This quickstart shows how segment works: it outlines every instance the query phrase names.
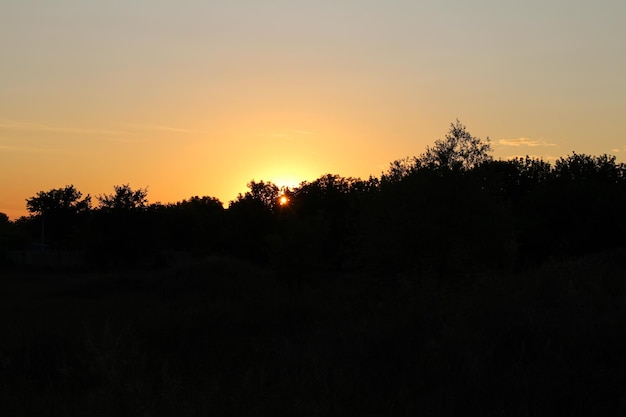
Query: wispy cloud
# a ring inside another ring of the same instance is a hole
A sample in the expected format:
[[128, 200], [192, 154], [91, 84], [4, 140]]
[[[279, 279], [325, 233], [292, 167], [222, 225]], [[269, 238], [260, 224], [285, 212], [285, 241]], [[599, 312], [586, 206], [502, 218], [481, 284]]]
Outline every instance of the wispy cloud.
[[0, 144], [0, 151], [15, 152], [41, 153], [52, 153], [58, 151], [54, 149], [36, 147], [20, 146], [10, 145], [6, 145]]
[[528, 138], [520, 137], [522, 138], [510, 139], [499, 139], [498, 144], [505, 146], [512, 146], [517, 147], [521, 146], [536, 147], [542, 146], [546, 147], [557, 146], [553, 143], [549, 143], [544, 140], [536, 140]]
[[41, 132], [62, 133], [75, 134], [113, 136], [129, 134], [125, 131], [96, 128], [89, 128], [74, 126], [58, 126], [34, 122], [29, 122], [4, 119], [0, 119], [0, 130], [20, 131], [31, 132]]
[[74, 146], [67, 146], [67, 144], [60, 144], [55, 140], [48, 141], [48, 140], [43, 141], [34, 139], [26, 139], [18, 138], [0, 137], [0, 153], [5, 153], [38, 154], [53, 154], [78, 155], [82, 152]]
[[130, 124], [123, 124], [122, 126], [137, 130], [144, 130], [161, 131], [177, 133], [194, 134], [203, 133], [210, 133], [206, 131], [189, 129], [161, 125], [147, 124], [142, 124], [132, 123]]

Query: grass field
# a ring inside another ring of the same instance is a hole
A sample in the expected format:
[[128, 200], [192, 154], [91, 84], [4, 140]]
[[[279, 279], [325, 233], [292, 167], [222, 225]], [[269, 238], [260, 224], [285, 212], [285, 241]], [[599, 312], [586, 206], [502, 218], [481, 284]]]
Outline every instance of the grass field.
[[0, 280], [0, 414], [4, 416], [345, 416], [466, 415], [499, 416], [570, 415], [623, 415], [626, 410], [626, 273], [625, 250], [573, 260], [554, 261], [534, 270], [514, 274], [477, 276], [470, 282], [451, 282], [408, 275], [396, 277], [338, 274], [278, 273], [235, 260], [213, 258], [166, 270], [98, 273], [3, 271]]

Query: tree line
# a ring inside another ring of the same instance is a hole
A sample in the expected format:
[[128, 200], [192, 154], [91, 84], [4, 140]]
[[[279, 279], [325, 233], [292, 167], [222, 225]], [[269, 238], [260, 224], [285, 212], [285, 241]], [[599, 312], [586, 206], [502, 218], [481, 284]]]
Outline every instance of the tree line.
[[575, 153], [558, 159], [553, 164], [537, 158], [492, 159], [489, 139], [474, 138], [458, 120], [451, 124], [448, 133], [418, 156], [394, 161], [381, 176], [364, 179], [327, 174], [293, 188], [281, 188], [271, 182], [251, 180], [247, 191], [229, 203], [227, 208], [216, 198], [195, 196], [173, 204], [148, 203], [148, 188], [133, 189], [129, 184], [115, 186], [112, 194], [97, 196], [95, 207], [89, 194], [85, 196], [72, 185], [40, 192], [25, 201], [29, 215], [12, 222], [0, 213], [0, 251], [31, 249], [75, 250], [83, 254], [87, 266], [96, 268], [133, 267], [150, 260], [155, 266], [167, 264], [166, 252], [180, 251], [199, 256], [214, 254], [231, 256], [269, 265], [282, 271], [349, 271], [363, 270], [384, 274], [404, 272], [419, 275], [465, 279], [487, 271], [515, 270], [560, 257], [572, 257], [622, 246], [626, 223], [626, 166], [609, 155], [595, 156]]

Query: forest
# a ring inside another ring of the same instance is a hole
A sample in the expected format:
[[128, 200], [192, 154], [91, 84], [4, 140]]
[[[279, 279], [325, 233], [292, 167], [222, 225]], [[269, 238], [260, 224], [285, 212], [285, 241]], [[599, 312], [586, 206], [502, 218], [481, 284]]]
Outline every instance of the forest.
[[271, 182], [251, 180], [246, 191], [227, 205], [210, 196], [193, 196], [177, 203], [148, 203], [148, 189], [115, 184], [112, 194], [90, 197], [70, 185], [40, 192], [25, 201], [29, 215], [13, 221], [0, 212], [0, 403], [9, 415], [271, 415], [548, 415], [620, 415], [626, 412], [626, 297], [626, 244], [626, 165], [610, 155], [570, 154], [551, 163], [537, 158], [493, 159], [489, 140], [473, 137], [458, 119], [444, 136], [417, 156], [394, 161], [380, 176], [363, 179], [327, 174], [293, 188], [281, 188]]

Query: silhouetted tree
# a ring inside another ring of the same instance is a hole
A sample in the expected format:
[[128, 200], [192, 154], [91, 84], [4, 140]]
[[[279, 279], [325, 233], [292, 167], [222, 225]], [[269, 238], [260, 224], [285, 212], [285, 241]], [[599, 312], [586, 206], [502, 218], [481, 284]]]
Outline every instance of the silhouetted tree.
[[619, 246], [619, 236], [626, 232], [626, 223], [623, 214], [626, 210], [626, 170], [623, 164], [618, 164], [615, 157], [606, 155], [594, 156], [574, 153], [570, 156], [559, 158], [552, 168], [549, 163], [528, 157], [511, 160], [518, 172], [517, 190], [514, 194], [512, 210], [516, 219], [518, 244], [525, 263], [539, 263], [554, 257], [569, 256], [579, 256], [583, 254], [612, 247]]
[[103, 267], [134, 267], [156, 249], [149, 217], [147, 213], [147, 188], [132, 189], [129, 184], [114, 186], [114, 193], [97, 196], [99, 203], [99, 210], [95, 211], [93, 219], [92, 246], [92, 262], [99, 264]]
[[250, 203], [255, 204], [261, 204], [266, 209], [272, 211], [276, 206], [277, 198], [279, 195], [280, 190], [278, 186], [270, 181], [266, 182], [262, 181], [257, 182], [253, 180], [247, 184], [249, 190], [244, 195], [239, 194], [237, 198], [231, 205], [235, 205], [241, 203], [246, 204]]
[[626, 192], [624, 177], [625, 170], [623, 164], [617, 164], [614, 156], [594, 156], [573, 153], [569, 156], [556, 160], [552, 174], [552, 180], [531, 196], [535, 201], [536, 210], [541, 213], [541, 217], [550, 227], [552, 234], [547, 241], [550, 245], [547, 251], [556, 256], [578, 256], [582, 254], [617, 246], [621, 240], [620, 235], [626, 232], [626, 221], [624, 217], [626, 210]]
[[147, 205], [148, 200], [147, 197], [148, 192], [147, 188], [132, 189], [129, 184], [127, 184], [114, 186], [115, 193], [106, 195], [101, 195], [97, 197], [100, 209], [108, 210], [127, 211], [140, 209], [144, 209]]
[[[438, 140], [417, 158], [406, 158], [393, 162], [381, 178], [380, 191], [364, 209], [359, 228], [362, 261], [364, 266], [396, 271], [409, 269], [442, 277], [463, 276], [470, 275], [481, 269], [506, 267], [515, 261], [516, 253], [513, 220], [505, 204], [499, 201], [501, 195], [507, 195], [518, 181], [518, 170], [514, 163], [491, 163], [489, 138], [485, 141], [472, 136], [457, 119], [443, 140]], [[476, 171], [483, 165], [482, 172]]]
[[36, 196], [26, 199], [26, 205], [27, 211], [38, 218], [41, 226], [41, 243], [68, 244], [72, 234], [80, 229], [77, 222], [80, 215], [87, 214], [91, 208], [91, 198], [89, 195], [81, 199], [82, 193], [76, 189], [73, 185], [68, 185], [63, 188], [54, 189], [38, 192]]
[[481, 184], [481, 188], [500, 200], [509, 201], [518, 201], [521, 196], [533, 190], [539, 185], [551, 179], [552, 175], [550, 164], [539, 159], [527, 158], [517, 158], [509, 160], [492, 160], [483, 162], [471, 171], [471, 175]]
[[388, 170], [381, 175], [381, 182], [386, 183], [394, 183], [400, 181], [406, 177], [417, 168], [417, 161], [415, 157], [408, 157], [400, 159], [394, 161], [389, 164]]
[[447, 280], [470, 276], [484, 269], [508, 267], [516, 260], [513, 222], [507, 207], [489, 194], [481, 184], [468, 175], [441, 175], [435, 170], [421, 168], [406, 176], [401, 182], [384, 184], [380, 191], [363, 210], [359, 229], [362, 266], [368, 269], [375, 269], [385, 273], [393, 273], [401, 271], [413, 271], [418, 274], [437, 277]]
[[222, 243], [224, 223], [224, 208], [222, 202], [217, 198], [205, 196], [201, 197], [194, 196], [163, 208], [159, 225], [154, 231], [160, 234], [164, 233], [169, 242], [165, 242], [178, 249], [185, 249], [202, 252], [217, 250]]
[[488, 153], [491, 149], [489, 137], [484, 141], [479, 138], [473, 136], [467, 131], [465, 126], [457, 119], [455, 123], [451, 123], [450, 129], [443, 140], [437, 140], [432, 147], [427, 147], [426, 152], [420, 156], [417, 160], [418, 165], [440, 170], [469, 170], [492, 158]]
[[525, 188], [533, 187], [534, 185], [544, 183], [552, 177], [552, 168], [550, 163], [541, 159], [526, 156], [525, 158], [515, 158], [511, 161], [517, 165], [520, 173], [520, 183]]
[[249, 190], [244, 194], [239, 194], [236, 200], [230, 202], [228, 209], [228, 227], [229, 233], [225, 236], [227, 244], [230, 250], [256, 260], [265, 260], [265, 238], [274, 226], [276, 210], [278, 203], [279, 187], [271, 182], [257, 181], [252, 180], [248, 185]]
[[305, 270], [327, 270], [344, 268], [352, 262], [356, 248], [354, 242], [357, 224], [361, 209], [370, 195], [378, 190], [379, 182], [375, 177], [364, 180], [330, 174], [326, 174], [311, 182], [304, 182], [289, 193], [290, 202], [282, 211], [274, 231], [268, 238], [268, 250], [272, 261], [282, 267], [286, 265]]
[[0, 232], [10, 225], [10, 221], [8, 215], [2, 212], [0, 212]]
[[0, 249], [2, 249], [6, 243], [9, 233], [9, 228], [11, 227], [11, 223], [7, 214], [0, 212]]
[[574, 152], [569, 156], [560, 158], [555, 162], [554, 171], [555, 178], [562, 180], [575, 181], [577, 182], [590, 181], [607, 184], [616, 184], [626, 180], [626, 165], [622, 163], [617, 164], [615, 156], [610, 156], [606, 154], [599, 156], [594, 156], [583, 154], [577, 154]]
[[11, 224], [8, 217], [5, 213], [0, 212], [0, 267], [6, 264], [7, 260], [6, 259], [5, 253], [7, 249], [9, 241], [9, 237]]
[[87, 211], [91, 208], [91, 197], [88, 195], [81, 201], [82, 193], [75, 189], [74, 185], [69, 185], [63, 188], [47, 190], [38, 192], [36, 196], [26, 199], [26, 208], [29, 213], [37, 215], [41, 215], [64, 212], [74, 214]]

